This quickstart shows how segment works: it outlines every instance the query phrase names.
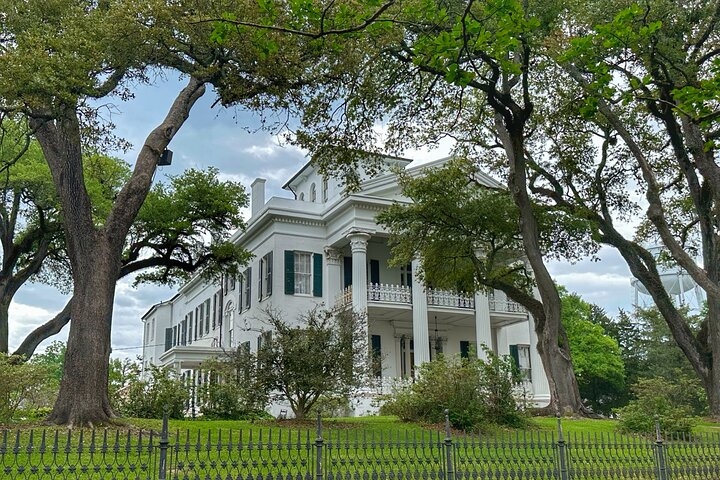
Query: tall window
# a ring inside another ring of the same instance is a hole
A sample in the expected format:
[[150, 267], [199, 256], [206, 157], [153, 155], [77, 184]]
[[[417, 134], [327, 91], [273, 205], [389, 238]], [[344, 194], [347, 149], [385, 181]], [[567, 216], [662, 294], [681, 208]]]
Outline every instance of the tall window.
[[258, 281], [259, 283], [258, 295], [259, 299], [263, 299], [272, 295], [272, 284], [273, 262], [273, 253], [271, 251], [260, 259], [260, 272]]
[[244, 296], [242, 304], [242, 308], [246, 309], [250, 308], [251, 304], [251, 277], [252, 279], [251, 271], [250, 267], [245, 270], [243, 274], [244, 278]]
[[300, 201], [304, 201], [305, 199], [305, 197], [304, 192], [301, 192], [298, 197]]
[[327, 202], [328, 198], [328, 183], [327, 179], [323, 179], [322, 184], [322, 201], [323, 203]]
[[295, 294], [305, 294], [310, 295], [312, 292], [312, 269], [311, 254], [306, 252], [295, 252], [294, 258]]
[[401, 267], [401, 277], [400, 281], [402, 286], [412, 287], [412, 268], [410, 263], [406, 265]]
[[210, 300], [209, 298], [204, 302], [205, 304], [205, 333], [209, 335], [210, 329], [210, 318], [211, 314], [210, 307]]
[[316, 192], [316, 188], [315, 183], [312, 183], [310, 189], [310, 202], [316, 202], [317, 198]]

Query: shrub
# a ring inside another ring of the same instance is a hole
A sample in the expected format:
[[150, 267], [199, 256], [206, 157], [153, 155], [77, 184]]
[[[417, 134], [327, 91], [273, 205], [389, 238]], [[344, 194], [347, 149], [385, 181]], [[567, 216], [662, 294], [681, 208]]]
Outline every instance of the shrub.
[[507, 358], [501, 358], [487, 351], [488, 361], [464, 358], [439, 356], [436, 360], [423, 364], [420, 368], [419, 378], [412, 384], [397, 390], [388, 397], [381, 408], [381, 413], [396, 415], [405, 421], [418, 421], [436, 423], [444, 421], [444, 411], [448, 409], [450, 423], [455, 428], [466, 430], [478, 429], [485, 424], [493, 424], [511, 426], [520, 426], [524, 424], [525, 417], [522, 406], [515, 396], [518, 373], [511, 360]]
[[8, 422], [17, 416], [19, 408], [26, 412], [30, 412], [40, 407], [44, 407], [48, 397], [55, 393], [55, 382], [48, 368], [42, 365], [17, 361], [18, 359], [0, 353], [0, 404], [0, 423]]
[[249, 420], [270, 417], [264, 410], [268, 402], [268, 390], [257, 377], [258, 362], [256, 357], [246, 348], [241, 346], [235, 350], [227, 352], [220, 358], [208, 360], [203, 365], [203, 370], [211, 372], [210, 380], [203, 384], [199, 392], [200, 400], [200, 409], [204, 417], [214, 419], [230, 419]]
[[662, 378], [653, 378], [651, 379], [641, 379], [630, 388], [636, 397], [626, 406], [617, 410], [620, 430], [625, 432], [646, 433], [653, 433], [655, 429], [655, 419], [657, 418], [661, 431], [675, 433], [690, 433], [696, 421], [692, 414], [692, 409], [687, 403], [684, 385], [670, 382]]
[[175, 372], [167, 368], [161, 368], [150, 365], [150, 378], [146, 380], [136, 379], [131, 381], [118, 403], [120, 411], [123, 415], [142, 418], [161, 418], [167, 408], [169, 418], [183, 418], [186, 405], [190, 397], [188, 389]]

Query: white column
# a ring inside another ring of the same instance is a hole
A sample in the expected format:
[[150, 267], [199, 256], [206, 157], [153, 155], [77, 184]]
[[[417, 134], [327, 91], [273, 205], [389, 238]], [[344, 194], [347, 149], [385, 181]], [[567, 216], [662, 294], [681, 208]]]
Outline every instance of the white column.
[[419, 272], [420, 264], [419, 260], [413, 260], [412, 265], [412, 272], [413, 276], [412, 287], [412, 307], [413, 329], [414, 357], [415, 372], [419, 371], [418, 367], [422, 364], [430, 361], [428, 319], [427, 298], [424, 284], [417, 274]]
[[550, 399], [550, 392], [549, 385], [543, 364], [537, 348], [538, 340], [535, 330], [534, 318], [528, 314], [528, 320], [530, 351], [532, 393], [535, 403], [539, 406], [544, 406], [548, 404]]
[[326, 247], [324, 250], [326, 261], [325, 291], [324, 294], [327, 303], [327, 307], [331, 308], [334, 307], [337, 298], [341, 292], [342, 284], [341, 270], [342, 258], [342, 253], [334, 248]]
[[489, 349], [493, 348], [491, 324], [490, 323], [490, 316], [489, 297], [487, 293], [480, 291], [475, 293], [475, 324], [477, 348], [477, 356], [482, 360], [487, 360], [487, 356], [482, 347], [483, 343]]
[[367, 314], [367, 243], [370, 237], [369, 233], [361, 232], [351, 232], [346, 236], [350, 241], [352, 256], [352, 295], [353, 309], [360, 314]]

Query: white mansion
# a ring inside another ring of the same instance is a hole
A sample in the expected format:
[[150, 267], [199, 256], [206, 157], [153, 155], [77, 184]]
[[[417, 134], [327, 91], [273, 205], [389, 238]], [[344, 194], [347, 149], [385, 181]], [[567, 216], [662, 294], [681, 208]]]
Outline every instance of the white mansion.
[[[239, 279], [226, 279], [222, 285], [208, 283], [197, 276], [182, 287], [173, 298], [155, 305], [142, 317], [144, 328], [143, 351], [144, 367], [153, 364], [173, 367], [196, 382], [202, 382], [201, 364], [205, 360], [242, 345], [253, 350], [268, 332], [262, 320], [264, 309], [271, 305], [282, 312], [288, 321], [320, 304], [333, 308], [340, 302], [367, 313], [369, 344], [381, 360], [381, 366], [376, 373], [385, 385], [400, 378], [412, 378], [415, 367], [434, 358], [438, 353], [466, 355], [484, 351], [474, 346], [483, 344], [500, 355], [512, 355], [526, 375], [529, 392], [536, 404], [543, 405], [549, 401], [549, 389], [540, 358], [534, 346], [537, 342], [531, 318], [521, 306], [507, 299], [504, 293], [465, 295], [425, 287], [415, 275], [416, 263], [397, 268], [389, 268], [388, 234], [375, 220], [376, 214], [395, 201], [403, 201], [392, 167], [407, 168], [410, 160], [387, 158], [385, 173], [363, 180], [358, 191], [348, 194], [337, 182], [325, 180], [309, 162], [282, 187], [291, 193], [291, 198], [265, 198], [265, 179], [257, 179], [252, 183], [251, 214], [246, 230], [237, 232], [232, 239], [255, 255]], [[445, 159], [418, 167], [409, 167], [410, 172], [419, 175], [424, 167], [441, 165]], [[497, 184], [491, 177], [484, 177], [488, 184]]]

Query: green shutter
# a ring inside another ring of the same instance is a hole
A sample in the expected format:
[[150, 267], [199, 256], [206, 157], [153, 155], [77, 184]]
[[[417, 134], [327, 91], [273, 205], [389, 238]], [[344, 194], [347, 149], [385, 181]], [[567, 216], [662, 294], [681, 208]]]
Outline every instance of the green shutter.
[[469, 358], [470, 346], [470, 342], [468, 341], [460, 341], [460, 350], [461, 358]]
[[323, 288], [322, 277], [322, 254], [317, 254], [313, 254], [313, 297], [322, 297], [323, 293], [322, 292]]
[[520, 363], [519, 362], [519, 350], [517, 345], [510, 344], [509, 347], [510, 355], [513, 359], [514, 363], [517, 368], [519, 368]]
[[284, 253], [285, 271], [285, 277], [284, 281], [285, 287], [285, 294], [294, 295], [295, 291], [294, 276], [294, 251], [290, 251], [286, 250]]

